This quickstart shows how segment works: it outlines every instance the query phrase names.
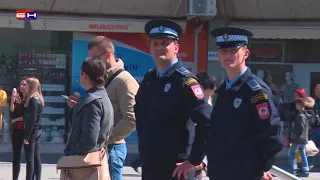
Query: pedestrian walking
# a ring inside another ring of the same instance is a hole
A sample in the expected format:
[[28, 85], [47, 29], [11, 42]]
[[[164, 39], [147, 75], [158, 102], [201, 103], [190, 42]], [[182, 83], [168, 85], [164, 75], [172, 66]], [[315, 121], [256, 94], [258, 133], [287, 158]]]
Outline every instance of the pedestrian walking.
[[[227, 78], [221, 86], [216, 90], [217, 98], [211, 116], [211, 122], [207, 156], [208, 160], [208, 171], [210, 179], [227, 180], [241, 179], [246, 180], [269, 180], [273, 178], [268, 171], [272, 166], [274, 156], [282, 149], [282, 144], [280, 141], [280, 125], [278, 113], [273, 102], [271, 89], [261, 79], [251, 73], [250, 69], [245, 64], [245, 60], [249, 57], [248, 40], [253, 34], [247, 30], [236, 28], [228, 27], [215, 29], [211, 33], [216, 39], [216, 44], [218, 48], [218, 56], [221, 64], [227, 73]], [[189, 164], [184, 163], [176, 169], [175, 174], [184, 174], [192, 169]]]
[[[309, 165], [307, 156], [306, 151], [306, 145], [308, 144], [309, 136], [309, 131], [313, 129], [309, 127], [312, 126], [310, 122], [314, 121], [314, 112], [312, 109], [315, 103], [314, 99], [310, 97], [300, 98], [294, 101], [296, 110], [293, 118], [293, 122], [289, 124], [291, 129], [289, 136], [290, 141], [292, 144], [289, 149], [289, 166], [292, 174], [304, 177], [309, 177]], [[301, 160], [301, 168], [299, 173], [296, 157], [296, 152], [299, 148], [299, 152]], [[311, 110], [306, 109], [310, 108]]]
[[[186, 161], [194, 165], [199, 165], [202, 161], [204, 157], [205, 146], [209, 128], [209, 121], [210, 107], [207, 103], [205, 98], [203, 89], [195, 75], [185, 68], [177, 57], [179, 50], [179, 38], [182, 33], [182, 28], [175, 22], [168, 20], [159, 19], [150, 21], [145, 25], [145, 30], [149, 37], [150, 47], [150, 53], [154, 60], [156, 67], [146, 73], [136, 96], [135, 112], [139, 144], [139, 149], [142, 165], [142, 180], [167, 180], [178, 179], [172, 175], [177, 164]], [[191, 147], [188, 143], [188, 139], [191, 135], [187, 127], [187, 123], [189, 118], [196, 123], [195, 136], [191, 152], [190, 151]], [[194, 172], [189, 174], [189, 178], [194, 179]]]

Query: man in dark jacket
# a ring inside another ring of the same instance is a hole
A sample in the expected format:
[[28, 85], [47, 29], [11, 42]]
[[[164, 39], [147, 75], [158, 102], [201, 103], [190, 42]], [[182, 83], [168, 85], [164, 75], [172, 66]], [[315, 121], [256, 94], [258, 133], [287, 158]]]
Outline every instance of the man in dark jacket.
[[[198, 166], [202, 161], [205, 154], [205, 147], [209, 129], [210, 107], [206, 102], [203, 89], [195, 75], [185, 68], [177, 58], [179, 47], [178, 40], [182, 32], [182, 28], [175, 22], [168, 20], [154, 20], [147, 23], [145, 27], [145, 32], [149, 35], [150, 43], [150, 52], [157, 66], [146, 73], [136, 96], [136, 103], [134, 109], [136, 117], [136, 126], [139, 142], [139, 149], [142, 165], [142, 180], [171, 180], [177, 178], [172, 175], [177, 163], [185, 162], [192, 166]], [[191, 146], [188, 143], [188, 138], [193, 135], [188, 131], [187, 122], [190, 117], [196, 125], [194, 142], [190, 153]], [[195, 175], [189, 174], [191, 180]]]
[[[282, 148], [281, 138], [279, 133], [280, 125], [278, 113], [274, 105], [270, 88], [259, 78], [251, 73], [245, 62], [251, 52], [247, 49], [248, 39], [253, 33], [243, 29], [227, 27], [213, 30], [211, 33], [216, 38], [216, 42], [218, 49], [218, 56], [221, 64], [227, 73], [227, 78], [224, 82], [216, 91], [217, 95], [217, 99], [211, 115], [211, 124], [210, 128], [207, 154], [208, 160], [208, 171], [210, 179], [225, 180], [232, 180], [236, 179], [247, 180], [268, 180], [273, 179], [269, 171], [273, 164], [273, 158]], [[188, 171], [187, 166], [183, 169], [177, 170], [179, 173]]]

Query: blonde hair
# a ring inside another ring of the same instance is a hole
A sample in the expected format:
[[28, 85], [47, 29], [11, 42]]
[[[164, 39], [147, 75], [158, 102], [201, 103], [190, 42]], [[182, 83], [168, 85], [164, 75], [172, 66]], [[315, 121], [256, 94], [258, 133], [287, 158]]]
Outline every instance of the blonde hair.
[[41, 85], [39, 80], [37, 78], [33, 77], [31, 78], [26, 79], [26, 80], [28, 87], [26, 95], [26, 100], [25, 98], [26, 102], [25, 105], [26, 107], [29, 106], [29, 102], [32, 97], [36, 97], [40, 98], [40, 100], [43, 107], [45, 105], [41, 89]]

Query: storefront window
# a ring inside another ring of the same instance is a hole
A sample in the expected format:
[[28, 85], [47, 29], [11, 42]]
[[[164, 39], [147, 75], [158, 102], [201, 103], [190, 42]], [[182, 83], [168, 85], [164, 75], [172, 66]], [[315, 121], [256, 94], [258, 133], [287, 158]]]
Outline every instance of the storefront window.
[[[45, 102], [45, 107], [43, 111], [42, 119], [43, 131], [41, 139], [41, 143], [63, 143], [65, 131], [65, 125], [67, 106], [64, 99], [60, 95], [68, 95], [70, 84], [69, 80], [70, 74], [72, 43], [72, 32], [31, 31], [33, 30], [23, 29], [11, 29], [0, 29], [1, 42], [0, 43], [0, 59], [1, 65], [0, 78], [1, 86], [7, 91], [9, 101], [10, 99], [12, 88], [18, 86], [21, 76], [33, 76], [39, 78], [42, 85], [42, 89]], [[8, 126], [10, 122], [9, 117], [9, 108], [6, 108], [4, 125], [1, 131], [3, 135], [1, 143], [9, 143], [9, 135]]]
[[320, 63], [319, 53], [320, 41], [320, 40], [310, 40], [312, 39], [304, 40], [306, 39], [302, 40], [292, 39], [294, 40], [288, 40], [287, 52], [288, 51], [289, 52], [289, 56], [288, 58], [291, 63]]
[[250, 54], [249, 61], [252, 62], [283, 62], [284, 56], [284, 51], [285, 43], [281, 42], [252, 42], [251, 44], [250, 42], [249, 48], [251, 53]]

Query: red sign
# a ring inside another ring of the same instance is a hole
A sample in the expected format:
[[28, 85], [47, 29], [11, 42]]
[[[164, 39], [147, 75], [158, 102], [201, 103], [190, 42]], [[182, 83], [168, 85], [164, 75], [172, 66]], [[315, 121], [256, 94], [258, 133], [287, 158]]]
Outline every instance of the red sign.
[[16, 10], [16, 19], [19, 20], [36, 20], [37, 18], [37, 12], [33, 10]]

